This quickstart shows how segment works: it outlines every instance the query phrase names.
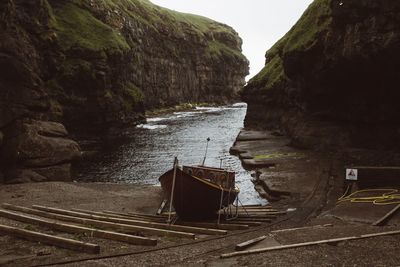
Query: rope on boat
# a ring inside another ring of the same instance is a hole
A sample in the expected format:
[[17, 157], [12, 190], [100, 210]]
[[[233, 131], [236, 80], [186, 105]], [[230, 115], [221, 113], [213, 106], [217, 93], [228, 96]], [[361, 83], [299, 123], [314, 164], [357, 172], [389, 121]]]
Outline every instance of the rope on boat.
[[174, 194], [175, 185], [176, 175], [176, 171], [178, 163], [178, 160], [176, 156], [174, 160], [174, 165], [173, 180], [170, 199], [170, 204], [168, 218], [168, 223], [172, 224], [171, 223], [171, 215], [173, 202]]
[[[219, 211], [222, 209], [222, 205], [223, 199], [224, 191], [221, 185], [219, 185], [219, 186], [221, 190], [221, 195], [220, 202]], [[222, 212], [218, 212], [218, 224], [220, 224], [220, 219], [221, 213]]]

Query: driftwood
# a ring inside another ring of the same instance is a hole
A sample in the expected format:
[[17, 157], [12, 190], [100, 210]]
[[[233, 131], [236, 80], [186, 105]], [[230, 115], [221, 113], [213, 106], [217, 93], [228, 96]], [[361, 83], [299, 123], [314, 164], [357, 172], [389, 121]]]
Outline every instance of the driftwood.
[[[125, 242], [132, 244], [139, 245], [150, 245], [152, 246], [157, 244], [157, 240], [148, 238], [135, 236], [119, 233], [101, 230], [90, 228], [67, 224], [32, 217], [8, 211], [0, 210], [0, 216], [19, 221], [46, 227], [50, 229], [62, 232], [73, 233], [84, 233], [90, 236], [99, 238], [108, 239]], [[24, 207], [13, 206], [15, 207], [8, 206], [9, 209], [17, 209], [21, 211], [24, 209], [18, 209]]]
[[231, 257], [238, 256], [253, 254], [265, 252], [279, 250], [294, 248], [303, 247], [321, 244], [334, 243], [345, 241], [353, 240], [370, 238], [380, 236], [391, 235], [395, 235], [400, 234], [400, 230], [396, 230], [398, 231], [392, 231], [370, 234], [366, 234], [364, 235], [347, 237], [330, 239], [315, 241], [285, 245], [275, 246], [269, 247], [250, 250], [230, 253], [223, 254], [219, 257], [223, 258], [227, 258]]
[[96, 244], [87, 243], [70, 239], [55, 236], [41, 233], [8, 226], [4, 225], [0, 225], [0, 231], [1, 233], [20, 238], [36, 242], [40, 242], [46, 244], [64, 248], [82, 252], [91, 253], [96, 253], [96, 254], [100, 252], [100, 246]]

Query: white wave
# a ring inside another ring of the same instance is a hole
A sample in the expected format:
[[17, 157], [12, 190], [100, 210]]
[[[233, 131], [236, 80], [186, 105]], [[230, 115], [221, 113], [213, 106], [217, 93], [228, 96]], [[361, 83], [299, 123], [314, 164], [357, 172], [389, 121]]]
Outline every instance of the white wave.
[[144, 124], [137, 125], [137, 128], [148, 129], [150, 130], [161, 129], [167, 128], [167, 125], [161, 125], [145, 124]]
[[146, 121], [149, 122], [157, 122], [162, 121], [168, 119], [164, 117], [155, 117], [153, 118], [147, 118]]

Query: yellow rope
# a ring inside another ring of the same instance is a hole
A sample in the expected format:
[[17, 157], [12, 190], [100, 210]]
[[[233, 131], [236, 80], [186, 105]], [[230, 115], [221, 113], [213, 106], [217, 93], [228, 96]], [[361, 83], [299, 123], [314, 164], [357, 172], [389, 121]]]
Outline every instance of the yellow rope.
[[[347, 196], [345, 196], [347, 192], [341, 197], [338, 199], [337, 204], [347, 201], [351, 202], [352, 203], [371, 203], [375, 205], [381, 205], [400, 204], [400, 195], [399, 190], [395, 189], [364, 189], [366, 190], [362, 190], [356, 191]], [[358, 196], [356, 195], [361, 193], [375, 193], [375, 195], [371, 196]]]

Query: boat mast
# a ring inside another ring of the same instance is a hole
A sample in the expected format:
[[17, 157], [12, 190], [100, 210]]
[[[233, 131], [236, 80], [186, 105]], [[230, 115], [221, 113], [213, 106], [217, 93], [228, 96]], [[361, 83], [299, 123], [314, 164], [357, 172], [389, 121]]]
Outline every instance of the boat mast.
[[174, 192], [176, 176], [176, 171], [178, 163], [178, 161], [177, 157], [175, 157], [174, 162], [174, 166], [173, 179], [171, 193], [170, 198], [170, 202], [168, 218], [168, 223], [171, 223], [171, 216], [173, 201], [174, 196]]
[[204, 166], [207, 154], [208, 146], [208, 144], [210, 140], [209, 136], [206, 140], [207, 140], [206, 148], [204, 157], [201, 165]]

